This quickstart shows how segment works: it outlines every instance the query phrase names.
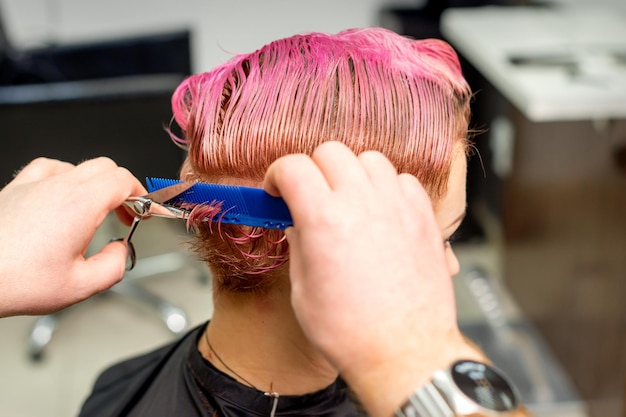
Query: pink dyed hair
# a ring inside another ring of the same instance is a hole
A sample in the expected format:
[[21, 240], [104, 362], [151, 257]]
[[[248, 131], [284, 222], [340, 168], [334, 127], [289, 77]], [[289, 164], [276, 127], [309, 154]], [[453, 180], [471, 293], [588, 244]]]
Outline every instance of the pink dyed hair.
[[[457, 55], [447, 43], [437, 39], [413, 40], [381, 28], [347, 30], [337, 34], [309, 33], [275, 41], [252, 53], [239, 55], [212, 71], [188, 77], [177, 89], [172, 98], [174, 118], [182, 131], [182, 137], [172, 136], [174, 140], [188, 148], [189, 154], [180, 174], [183, 178], [216, 181], [237, 178], [260, 182], [270, 164], [283, 155], [294, 153], [310, 153], [322, 142], [332, 140], [341, 141], [357, 153], [375, 149], [386, 155], [399, 171], [413, 174], [422, 182], [435, 201], [445, 193], [451, 164], [453, 144], [459, 140], [467, 149], [470, 89], [462, 75]], [[203, 225], [199, 230], [200, 242], [196, 245], [217, 275], [241, 279], [256, 274], [266, 275], [287, 259], [287, 244], [272, 232], [269, 246], [247, 235], [268, 237], [268, 233], [246, 232], [243, 241], [241, 231], [228, 229], [229, 242], [217, 243], [214, 234]]]

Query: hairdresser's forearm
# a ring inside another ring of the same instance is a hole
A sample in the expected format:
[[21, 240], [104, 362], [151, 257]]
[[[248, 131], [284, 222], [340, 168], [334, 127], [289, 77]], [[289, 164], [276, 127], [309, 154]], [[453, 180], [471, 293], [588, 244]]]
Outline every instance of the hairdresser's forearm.
[[[371, 417], [390, 417], [394, 415], [395, 411], [405, 404], [410, 395], [429, 381], [437, 370], [445, 368], [458, 359], [471, 359], [483, 362], [490, 363], [489, 359], [474, 343], [463, 337], [452, 344], [443, 345], [438, 355], [421, 356], [419, 349], [404, 356], [400, 356], [395, 360], [386, 360], [377, 367], [371, 367], [370, 372], [356, 372], [348, 370], [342, 374], [344, 378], [361, 401]], [[518, 410], [510, 413], [507, 417], [532, 417], [531, 413], [522, 405]], [[474, 416], [479, 417], [480, 413]]]
[[392, 359], [386, 357], [381, 363], [364, 366], [356, 363], [352, 369], [347, 369], [342, 372], [343, 377], [361, 401], [371, 417], [391, 417], [395, 410], [401, 407], [416, 389], [426, 384], [437, 370], [445, 368], [457, 359], [472, 359], [482, 361], [486, 360], [485, 355], [473, 345], [465, 340], [452, 337], [449, 344], [443, 345], [436, 354], [429, 353], [425, 356], [421, 353], [419, 347], [423, 340], [416, 340], [408, 343], [404, 334], [398, 343], [407, 342], [407, 349], [405, 353]]

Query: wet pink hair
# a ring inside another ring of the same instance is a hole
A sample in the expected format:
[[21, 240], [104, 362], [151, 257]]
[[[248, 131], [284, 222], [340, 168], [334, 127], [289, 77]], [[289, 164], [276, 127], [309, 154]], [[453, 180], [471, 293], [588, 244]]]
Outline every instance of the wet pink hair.
[[[311, 153], [321, 142], [333, 140], [343, 142], [357, 153], [375, 149], [386, 155], [399, 171], [413, 174], [422, 182], [435, 201], [445, 193], [452, 159], [453, 144], [460, 141], [466, 149], [471, 91], [462, 74], [457, 55], [447, 43], [437, 39], [413, 40], [381, 28], [347, 30], [337, 34], [309, 33], [275, 41], [252, 53], [239, 55], [212, 71], [188, 77], [177, 89], [172, 98], [174, 117], [182, 132], [181, 137], [171, 134], [174, 140], [188, 148], [189, 154], [180, 174], [183, 178], [216, 181], [242, 179], [260, 182], [270, 164], [283, 155], [294, 153]], [[268, 275], [287, 260], [287, 244], [274, 232], [240, 230], [222, 225], [221, 233], [215, 233], [205, 224], [198, 228], [198, 249], [218, 277], [225, 278], [218, 286], [235, 291], [257, 289], [253, 275]], [[228, 284], [229, 280], [245, 282], [244, 286]]]

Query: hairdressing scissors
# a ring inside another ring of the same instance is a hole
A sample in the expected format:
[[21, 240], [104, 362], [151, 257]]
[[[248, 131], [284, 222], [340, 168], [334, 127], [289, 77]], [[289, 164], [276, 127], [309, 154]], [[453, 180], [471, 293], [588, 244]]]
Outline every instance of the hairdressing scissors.
[[126, 206], [130, 207], [135, 215], [127, 236], [120, 240], [127, 244], [129, 252], [129, 256], [130, 264], [125, 268], [129, 271], [133, 269], [136, 263], [136, 253], [131, 239], [141, 220], [153, 216], [176, 218], [184, 218], [188, 214], [183, 210], [165, 205], [166, 202], [174, 198], [187, 190], [196, 183], [192, 181], [185, 181], [157, 190], [142, 196], [130, 196], [125, 202]]

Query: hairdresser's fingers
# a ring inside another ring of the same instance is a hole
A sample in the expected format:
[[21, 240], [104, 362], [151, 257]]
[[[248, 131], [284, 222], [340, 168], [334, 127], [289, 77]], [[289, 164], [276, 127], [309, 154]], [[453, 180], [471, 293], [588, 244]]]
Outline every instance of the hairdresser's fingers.
[[119, 167], [112, 159], [105, 157], [98, 157], [96, 158], [90, 159], [82, 162], [76, 166], [76, 172], [86, 177], [97, 175], [104, 172], [108, 172]]
[[40, 157], [35, 159], [32, 161], [18, 172], [13, 180], [8, 186], [13, 186], [25, 183], [37, 181], [72, 170], [75, 166], [69, 163], [53, 159]]
[[312, 158], [324, 175], [329, 185], [333, 190], [348, 187], [352, 188], [361, 181], [367, 180], [368, 177], [357, 157], [347, 146], [339, 142], [325, 142], [314, 151]]
[[128, 254], [128, 247], [124, 242], [116, 241], [108, 244], [99, 252], [86, 259], [80, 259], [76, 262], [72, 275], [74, 278], [73, 284], [76, 296], [81, 300], [103, 291], [109, 288], [120, 281], [124, 276]]
[[[100, 210], [106, 216], [110, 211], [114, 210], [119, 221], [126, 225], [130, 225], [135, 217], [135, 213], [131, 212], [130, 208], [124, 205], [124, 201], [130, 196], [134, 196], [143, 195], [147, 193], [145, 189], [132, 174], [126, 170], [121, 168], [116, 171], [114, 177], [118, 180], [111, 180], [108, 192], [97, 196], [99, 206], [93, 209]], [[110, 182], [107, 180], [102, 180], [103, 185]], [[89, 191], [94, 192], [97, 188], [90, 188]], [[100, 182], [97, 179], [94, 183]]]
[[[117, 219], [123, 224], [129, 226], [131, 225], [133, 221], [136, 216], [135, 212], [127, 206], [123, 205], [115, 209], [115, 214]], [[144, 218], [144, 222], [148, 220], [152, 217], [148, 217]]]
[[318, 209], [321, 199], [331, 191], [323, 174], [309, 156], [301, 154], [293, 154], [278, 159], [271, 164], [266, 173], [263, 186], [268, 193], [275, 196], [281, 196], [287, 204], [294, 219], [301, 218]]
[[431, 241], [434, 246], [439, 244], [440, 235], [432, 206], [432, 201], [424, 188], [417, 178], [407, 173], [398, 175], [398, 184], [404, 199], [406, 202], [405, 209], [398, 212], [398, 217], [402, 219], [404, 226], [408, 232], [418, 236], [431, 236]]
[[76, 195], [85, 201], [94, 203], [95, 207], [102, 210], [111, 211], [122, 205], [129, 196], [145, 195], [147, 191], [143, 186], [127, 169], [118, 166], [112, 161], [101, 158], [97, 161], [93, 160], [77, 166], [76, 172], [72, 173], [74, 179], [81, 188], [82, 195]]
[[398, 175], [398, 182], [403, 194], [412, 208], [420, 212], [425, 211], [432, 213], [431, 206], [432, 208], [432, 202], [424, 187], [415, 176], [404, 173]]
[[[79, 219], [85, 226], [90, 225], [86, 230], [95, 231], [94, 227], [99, 227], [110, 212], [115, 210], [120, 220], [129, 225], [132, 218], [121, 206], [130, 195], [142, 195], [148, 193], [137, 179], [127, 170], [118, 166], [108, 158], [99, 158], [85, 162], [73, 169], [56, 176], [40, 186], [45, 188], [47, 193], [70, 209], [81, 212]], [[88, 232], [85, 238], [91, 238]]]
[[382, 153], [375, 151], [367, 151], [362, 153], [358, 157], [359, 161], [370, 180], [379, 190], [389, 193], [394, 193], [398, 191], [398, 176], [396, 168], [393, 165]]
[[398, 175], [395, 167], [382, 153], [372, 151], [359, 154], [359, 159], [369, 177], [373, 187], [370, 191], [377, 194], [374, 198], [382, 205], [386, 205], [389, 212], [393, 212], [395, 217], [399, 220], [405, 229], [412, 228], [418, 225], [415, 221], [415, 217], [425, 207], [431, 211], [431, 202], [418, 180], [409, 174]]

